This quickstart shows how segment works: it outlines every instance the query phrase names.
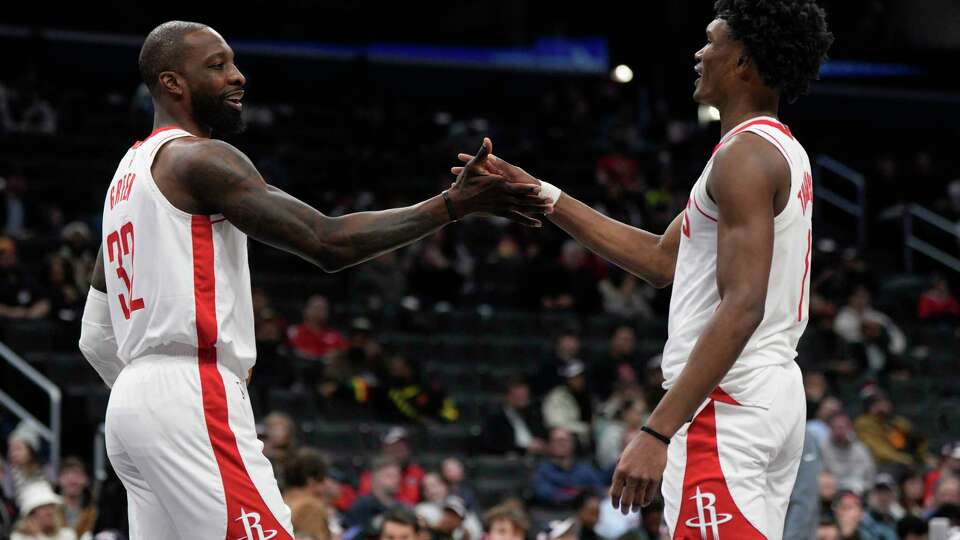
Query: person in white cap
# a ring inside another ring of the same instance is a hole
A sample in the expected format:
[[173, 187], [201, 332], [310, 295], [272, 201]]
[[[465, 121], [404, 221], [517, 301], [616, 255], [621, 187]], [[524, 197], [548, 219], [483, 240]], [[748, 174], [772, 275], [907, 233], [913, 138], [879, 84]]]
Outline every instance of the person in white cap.
[[566, 382], [556, 387], [547, 394], [542, 406], [543, 417], [547, 428], [551, 429], [559, 427], [566, 429], [576, 434], [582, 444], [589, 445], [590, 427], [592, 419], [592, 404], [591, 397], [588, 391], [584, 363], [574, 358], [561, 366], [558, 371]]
[[24, 486], [33, 482], [51, 480], [50, 471], [45, 469], [37, 458], [40, 447], [40, 436], [34, 427], [25, 422], [21, 422], [14, 431], [9, 434], [7, 441], [7, 460], [0, 475], [0, 487], [4, 496], [10, 499], [15, 499], [19, 497]]
[[62, 503], [61, 498], [54, 493], [50, 485], [45, 481], [31, 483], [23, 487], [18, 502], [22, 517], [16, 525], [10, 540], [76, 540], [76, 535], [73, 530], [63, 526], [58, 510]]

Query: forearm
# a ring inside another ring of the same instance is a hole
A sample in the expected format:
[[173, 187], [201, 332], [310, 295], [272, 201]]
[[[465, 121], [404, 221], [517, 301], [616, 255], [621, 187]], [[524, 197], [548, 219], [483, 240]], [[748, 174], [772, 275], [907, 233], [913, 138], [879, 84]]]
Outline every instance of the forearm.
[[590, 207], [565, 193], [558, 200], [553, 213], [549, 215], [550, 220], [587, 248], [595, 253], [643, 279], [659, 289], [672, 283], [676, 262], [676, 254], [663, 247], [663, 237], [622, 223], [603, 215]]
[[330, 251], [327, 255], [330, 264], [328, 270], [336, 271], [358, 264], [387, 252], [410, 244], [438, 230], [451, 221], [441, 196], [439, 195], [412, 206], [379, 211], [361, 212], [334, 218], [327, 218], [320, 227], [325, 229], [325, 240], [323, 249]]
[[701, 404], [718, 385], [740, 355], [762, 318], [748, 310], [722, 302], [695, 346], [686, 365], [675, 383], [666, 394], [649, 418], [648, 424], [652, 429], [669, 437], [673, 436], [683, 423], [688, 422]]

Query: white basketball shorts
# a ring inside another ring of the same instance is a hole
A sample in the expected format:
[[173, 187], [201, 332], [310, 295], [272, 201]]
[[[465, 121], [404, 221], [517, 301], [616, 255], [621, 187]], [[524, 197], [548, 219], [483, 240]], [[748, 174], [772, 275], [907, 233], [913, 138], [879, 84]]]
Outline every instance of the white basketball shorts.
[[270, 464], [262, 452], [262, 442], [257, 438], [253, 416], [244, 380], [216, 362], [215, 351], [201, 349], [201, 354], [192, 356], [148, 356], [136, 360], [122, 370], [112, 390], [106, 414], [106, 446], [109, 459], [127, 491], [131, 540], [206, 539], [246, 540], [293, 539], [291, 515], [282, 498]]
[[792, 361], [785, 364], [760, 368], [749, 373], [749, 380], [738, 381], [714, 391], [691, 421], [683, 426], [670, 443], [662, 488], [665, 503], [664, 516], [673, 540], [781, 540], [790, 495], [794, 485], [802, 453], [805, 432], [806, 404], [800, 368]]

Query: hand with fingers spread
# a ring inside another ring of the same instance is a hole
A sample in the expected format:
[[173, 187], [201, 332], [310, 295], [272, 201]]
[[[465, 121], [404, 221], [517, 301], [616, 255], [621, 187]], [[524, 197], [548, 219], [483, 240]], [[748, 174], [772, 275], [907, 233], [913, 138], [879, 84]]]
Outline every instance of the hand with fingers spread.
[[666, 465], [667, 445], [647, 433], [641, 432], [628, 444], [621, 455], [614, 474], [610, 492], [612, 504], [625, 515], [651, 503], [655, 498]]
[[489, 159], [492, 152], [492, 142], [486, 137], [482, 146], [476, 155], [465, 160], [465, 166], [457, 168], [457, 179], [447, 192], [452, 206], [452, 212], [456, 220], [473, 213], [504, 217], [526, 226], [539, 227], [543, 224], [530, 215], [547, 213], [552, 210], [552, 205], [539, 195], [539, 186], [529, 183], [510, 181], [503, 175], [493, 172]]

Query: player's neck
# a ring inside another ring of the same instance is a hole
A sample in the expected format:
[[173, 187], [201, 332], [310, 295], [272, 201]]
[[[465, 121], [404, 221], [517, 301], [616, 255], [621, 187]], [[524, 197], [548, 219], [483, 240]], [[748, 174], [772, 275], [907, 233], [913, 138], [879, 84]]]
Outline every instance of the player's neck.
[[202, 127], [187, 113], [183, 111], [170, 111], [158, 106], [155, 101], [155, 110], [153, 128], [154, 130], [160, 128], [171, 126], [176, 126], [188, 132], [197, 137], [208, 138], [212, 135], [209, 128]]
[[760, 100], [748, 98], [744, 95], [745, 99], [739, 100], [727, 104], [719, 108], [721, 125], [721, 137], [725, 136], [730, 130], [746, 121], [756, 117], [766, 116], [777, 117], [778, 113], [778, 101], [776, 98], [772, 99]]

